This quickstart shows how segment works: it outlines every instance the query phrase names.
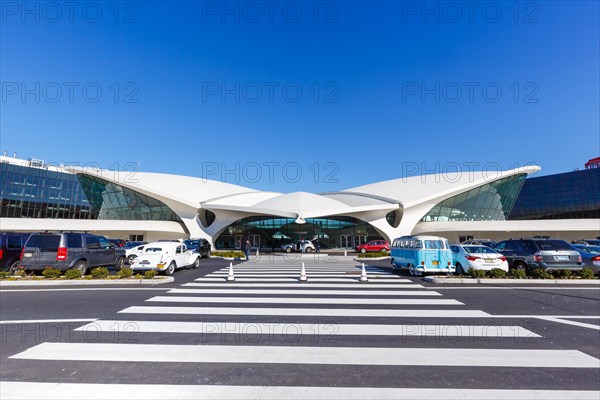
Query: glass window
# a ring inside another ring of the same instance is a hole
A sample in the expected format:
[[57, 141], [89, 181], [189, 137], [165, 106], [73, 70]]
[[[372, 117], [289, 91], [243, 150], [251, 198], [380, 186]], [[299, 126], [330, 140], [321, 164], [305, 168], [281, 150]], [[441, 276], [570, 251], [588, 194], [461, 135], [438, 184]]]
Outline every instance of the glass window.
[[51, 235], [41, 234], [39, 235], [31, 235], [26, 244], [26, 247], [31, 248], [39, 248], [39, 250], [43, 252], [50, 251], [56, 252], [58, 249], [60, 241], [60, 235]]
[[426, 249], [442, 249], [444, 248], [443, 241], [439, 240], [424, 240]]
[[66, 235], [67, 239], [67, 246], [70, 248], [81, 248], [83, 247], [82, 242], [82, 238], [80, 234], [68, 234]]
[[19, 236], [8, 236], [6, 245], [7, 249], [20, 249], [22, 246], [22, 238]]

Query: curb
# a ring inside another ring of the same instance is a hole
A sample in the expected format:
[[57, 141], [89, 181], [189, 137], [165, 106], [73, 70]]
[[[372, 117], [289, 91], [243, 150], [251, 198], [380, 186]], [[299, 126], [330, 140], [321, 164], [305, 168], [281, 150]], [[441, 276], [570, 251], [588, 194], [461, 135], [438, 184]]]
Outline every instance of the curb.
[[150, 280], [148, 279], [129, 279], [109, 280], [105, 279], [83, 280], [36, 280], [14, 281], [0, 281], [0, 287], [25, 286], [29, 287], [52, 286], [80, 286], [103, 285], [159, 285], [174, 282], [174, 277], [163, 277]]
[[506, 284], [510, 285], [515, 284], [536, 284], [575, 285], [600, 285], [600, 280], [596, 279], [591, 280], [577, 279], [562, 279], [558, 280], [554, 279], [510, 279], [476, 278], [453, 278], [431, 277], [422, 278], [427, 282], [439, 284]]

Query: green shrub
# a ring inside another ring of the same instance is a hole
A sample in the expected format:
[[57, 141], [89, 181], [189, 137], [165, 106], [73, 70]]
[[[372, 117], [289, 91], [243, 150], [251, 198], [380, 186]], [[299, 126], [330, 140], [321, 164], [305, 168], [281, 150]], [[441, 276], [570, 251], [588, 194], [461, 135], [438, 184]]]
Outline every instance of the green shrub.
[[557, 270], [554, 274], [557, 278], [562, 279], [571, 279], [573, 278], [573, 274], [571, 270], [565, 270]]
[[498, 268], [492, 268], [488, 273], [488, 275], [492, 278], [506, 278], [507, 276], [507, 272], [502, 269]]
[[16, 272], [14, 274], [15, 276], [26, 277], [27, 275], [26, 270], [23, 268], [18, 268]]
[[83, 275], [83, 279], [90, 280], [94, 279], [95, 278], [91, 275], [85, 275], [84, 277]]
[[533, 270], [532, 270], [530, 274], [533, 277], [539, 279], [551, 279], [553, 278], [551, 274], [546, 270], [542, 268], [537, 268]]
[[240, 251], [214, 251], [210, 253], [212, 256], [230, 258], [241, 258], [245, 257], [244, 253]]
[[485, 278], [486, 276], [486, 272], [482, 270], [471, 268], [468, 269], [467, 274], [473, 278]]
[[583, 279], [594, 279], [594, 273], [591, 269], [587, 268], [583, 268], [579, 273], [579, 276]]
[[42, 274], [45, 278], [50, 279], [55, 279], [59, 277], [62, 273], [61, 271], [53, 268], [47, 268], [42, 271]]
[[122, 268], [118, 273], [118, 277], [121, 278], [131, 278], [133, 274], [133, 271], [130, 269], [132, 268]]
[[142, 275], [139, 273], [135, 275], [134, 278], [137, 279], [143, 279], [143, 275]]
[[526, 271], [522, 269], [511, 269], [509, 273], [510, 277], [516, 279], [525, 279], [527, 276]]
[[389, 253], [385, 252], [368, 252], [366, 253], [360, 253], [358, 254], [358, 258], [372, 258], [385, 257], [389, 257]]
[[74, 269], [70, 269], [65, 272], [65, 278], [68, 279], [72, 280], [73, 279], [77, 279], [81, 278], [82, 275], [80, 270]]
[[108, 277], [109, 273], [108, 269], [103, 267], [99, 267], [91, 270], [91, 274], [94, 279], [103, 279], [107, 277]]
[[5, 279], [9, 277], [10, 275], [10, 273], [5, 271], [0, 271], [0, 279]]
[[144, 279], [153, 279], [157, 274], [157, 272], [153, 270], [149, 270], [144, 273]]

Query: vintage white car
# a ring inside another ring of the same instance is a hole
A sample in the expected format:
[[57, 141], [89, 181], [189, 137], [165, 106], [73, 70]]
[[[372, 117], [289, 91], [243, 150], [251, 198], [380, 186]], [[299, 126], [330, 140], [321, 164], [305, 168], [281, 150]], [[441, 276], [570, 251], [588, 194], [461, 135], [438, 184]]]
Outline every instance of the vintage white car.
[[200, 263], [200, 254], [186, 248], [185, 244], [178, 242], [170, 242], [165, 241], [161, 242], [155, 242], [144, 245], [143, 252], [139, 253], [137, 257], [132, 260], [131, 269], [135, 271], [155, 270], [163, 273], [167, 275], [172, 275], [176, 269], [187, 267], [198, 268]]

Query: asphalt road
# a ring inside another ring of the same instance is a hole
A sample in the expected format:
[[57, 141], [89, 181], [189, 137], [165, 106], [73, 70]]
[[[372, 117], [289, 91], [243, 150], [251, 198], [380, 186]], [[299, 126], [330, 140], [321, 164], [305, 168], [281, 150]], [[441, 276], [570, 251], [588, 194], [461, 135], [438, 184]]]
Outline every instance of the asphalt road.
[[[474, 389], [489, 389], [498, 398], [537, 398], [535, 389], [542, 398], [600, 398], [600, 378], [600, 290], [596, 287], [498, 287], [428, 284], [419, 278], [395, 273], [383, 262], [372, 262], [367, 265], [368, 283], [357, 283], [360, 267], [348, 258], [338, 257], [337, 262], [277, 258], [248, 263], [235, 263], [236, 283], [224, 283], [229, 262], [205, 259], [200, 269], [176, 271], [174, 283], [151, 288], [97, 287], [72, 287], [57, 289], [0, 289], [0, 398], [52, 398], [53, 392], [44, 386], [31, 388], [32, 382], [90, 384], [74, 391], [73, 398], [90, 398], [90, 391], [109, 384], [118, 384], [123, 396], [132, 385], [139, 395], [175, 398], [179, 390], [190, 390], [190, 397], [221, 398], [271, 394], [289, 398], [398, 397], [404, 395], [423, 399], [435, 392], [412, 392], [408, 389], [442, 391], [441, 398], [482, 398]], [[305, 261], [309, 283], [297, 283], [301, 261]], [[146, 393], [147, 385], [169, 385], [165, 395], [155, 386]], [[123, 398], [100, 391], [96, 398]], [[66, 396], [69, 386], [60, 386], [57, 393]], [[223, 391], [216, 393], [206, 392], [206, 385]]]

